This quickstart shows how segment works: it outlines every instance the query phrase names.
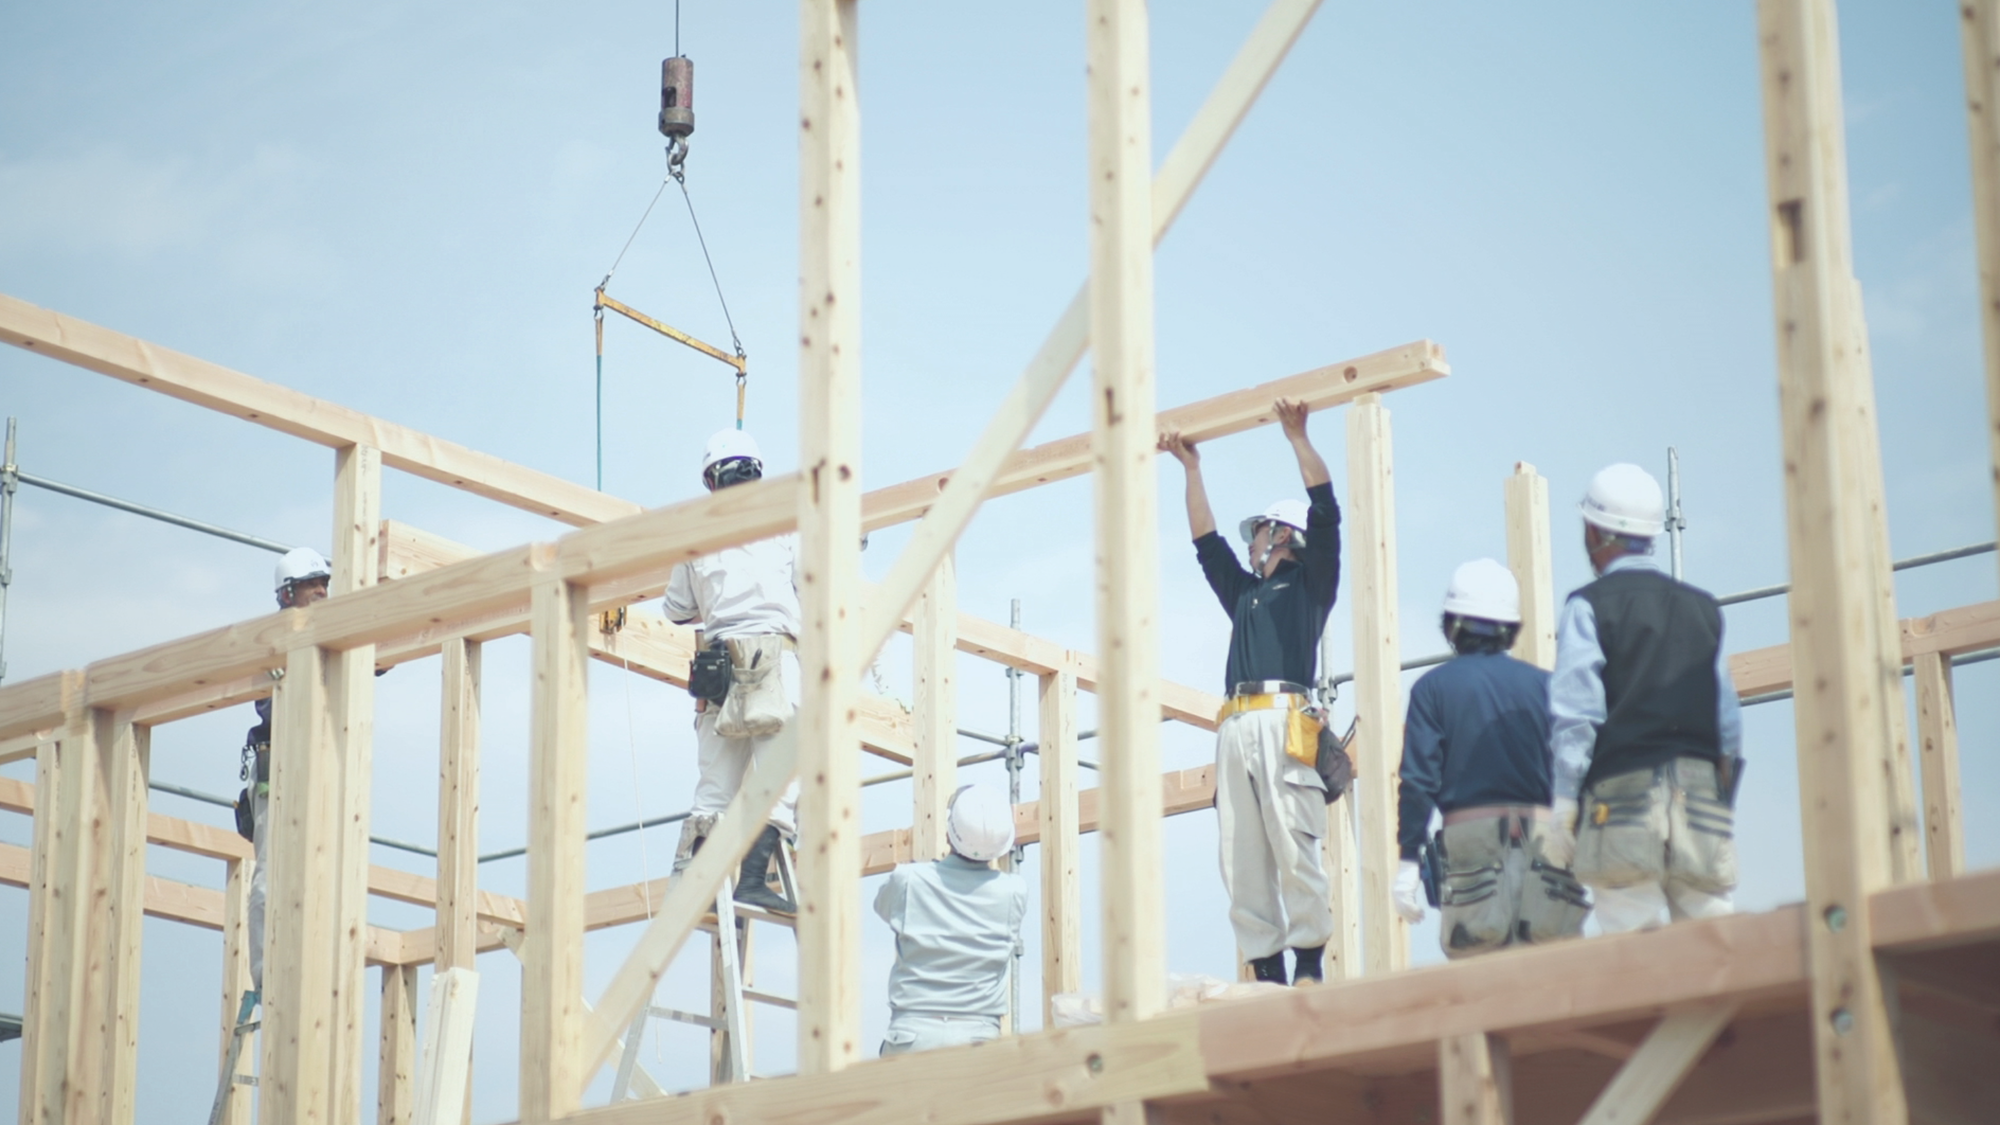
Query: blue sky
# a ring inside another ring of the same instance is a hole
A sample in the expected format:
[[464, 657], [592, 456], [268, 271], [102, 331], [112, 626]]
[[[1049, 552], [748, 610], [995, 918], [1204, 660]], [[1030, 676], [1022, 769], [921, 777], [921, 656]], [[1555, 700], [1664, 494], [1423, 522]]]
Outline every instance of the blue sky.
[[[1449, 349], [1451, 379], [1393, 394], [1404, 652], [1435, 652], [1437, 599], [1457, 562], [1504, 552], [1500, 481], [1522, 459], [1550, 477], [1558, 591], [1587, 580], [1572, 503], [1605, 462], [1683, 460], [1689, 580], [1724, 593], [1786, 578], [1753, 5], [1363, 3], [1328, 1], [1158, 253], [1159, 401], [1168, 406], [1426, 337]], [[593, 472], [590, 294], [660, 182], [657, 65], [674, 47], [669, 5], [12, 5], [0, 17], [0, 290], [584, 483]], [[862, 22], [865, 480], [879, 486], [956, 463], [1084, 275], [1086, 247], [1081, 5], [1034, 2], [989, 8], [868, 0]], [[1899, 557], [1991, 539], [1963, 98], [1954, 6], [1875, 1], [1842, 8], [1856, 256], [1873, 336], [1894, 551]], [[752, 365], [750, 419], [777, 470], [795, 461], [797, 33], [790, 5], [688, 1], [680, 34], [699, 71], [689, 184]], [[21, 420], [23, 468], [290, 543], [327, 543], [330, 452], [11, 349], [0, 355], [0, 408]], [[269, 556], [27, 489], [17, 509], [5, 656], [9, 682], [267, 611]], [[621, 322], [607, 325], [605, 486], [649, 506], [693, 495], [700, 441], [732, 417], [727, 371]], [[989, 504], [958, 553], [964, 607], [1001, 621], [1017, 597], [1028, 629], [1091, 648], [1089, 486], [1080, 479]], [[208, 1104], [218, 955], [213, 935], [149, 920], [142, 1005], [141, 1120], [182, 1120]], [[601, 669], [593, 676], [591, 823], [685, 808], [693, 771], [685, 695]], [[1749, 711], [1742, 904], [1763, 909], [1802, 893], [1789, 704]], [[380, 835], [427, 841], [435, 832], [436, 676], [432, 661], [380, 680], [375, 820]], [[1248, 30], [1257, 6], [1161, 2], [1153, 7], [1154, 141], [1164, 154]], [[711, 341], [728, 337], [678, 197], [667, 196], [621, 265], [612, 293]], [[1228, 627], [1202, 585], [1180, 521], [1178, 469], [1160, 465], [1164, 671], [1213, 689]], [[1169, 962], [1176, 971], [1227, 975], [1231, 951], [1208, 813], [1171, 820], [1161, 861], [1174, 873]], [[525, 830], [525, 643], [489, 648], [482, 837], [488, 849], [519, 843]], [[391, 472], [386, 514], [486, 549], [556, 534], [548, 522]], [[474, 1120], [511, 1117], [518, 974], [505, 953], [485, 957]], [[1205, 462], [1225, 522], [1298, 488], [1288, 451], [1268, 431], [1215, 443]], [[231, 793], [246, 709], [164, 728], [155, 738], [156, 777]], [[1999, 792], [2000, 670], [1988, 663], [1958, 674], [1966, 807]], [[1900, 577], [1905, 617], [1995, 597], [1990, 556]], [[660, 833], [592, 846], [595, 887], [663, 872], [674, 840]], [[19, 1009], [25, 894], [0, 888], [0, 1010]], [[969, 659], [960, 670], [965, 725], [1004, 730], [1007, 680]], [[1783, 608], [1775, 602], [1729, 611], [1732, 650], [1782, 642]], [[695, 1083], [697, 1040], [677, 1031], [645, 1047], [646, 1064], [669, 1083]], [[864, 982], [870, 1036], [885, 1022], [886, 931], [869, 916]], [[1087, 428], [1078, 376], [1036, 435], [1047, 439]], [[630, 931], [592, 937], [587, 971], [593, 996], [615, 967]], [[789, 1019], [760, 1016], [759, 1066], [789, 1068]], [[906, 788], [871, 790], [870, 828], [907, 823]], [[217, 865], [161, 852], [154, 873], [213, 885]], [[1207, 761], [1209, 738], [1168, 727], [1168, 766]], [[2000, 826], [1973, 819], [1966, 846], [1976, 866], [2000, 860]], [[1312, 421], [1345, 499], [1342, 417]], [[13, 1109], [16, 1047], [0, 1046], [0, 1120]], [[519, 894], [525, 869], [507, 860], [483, 872], [490, 889]], [[881, 665], [889, 691], [908, 697], [906, 651], [894, 646]], [[760, 958], [775, 989], [787, 984], [787, 948], [772, 940]], [[885, 531], [863, 558], [879, 578], [903, 538]], [[160, 795], [157, 810], [221, 823], [221, 811]], [[419, 925], [422, 912], [381, 905], [378, 924]], [[1333, 647], [1346, 668], [1348, 616], [1336, 610]], [[26, 821], [0, 817], [0, 839], [26, 842]]]

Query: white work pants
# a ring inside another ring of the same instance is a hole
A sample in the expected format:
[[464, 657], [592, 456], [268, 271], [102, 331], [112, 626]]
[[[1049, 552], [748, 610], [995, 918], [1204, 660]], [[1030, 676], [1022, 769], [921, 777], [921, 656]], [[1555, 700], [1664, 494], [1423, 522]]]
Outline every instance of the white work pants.
[[261, 993], [268, 878], [268, 796], [260, 791], [262, 786], [252, 781], [252, 799], [254, 864], [248, 893], [247, 916], [250, 970], [253, 988]]
[[[796, 742], [796, 718], [775, 734], [759, 738], [725, 738], [714, 730], [721, 708], [711, 705], [698, 716], [697, 728], [699, 776], [691, 810], [693, 818], [712, 817], [722, 813], [739, 790], [746, 774], [763, 753], [774, 747]], [[794, 778], [769, 820], [786, 835], [795, 835], [798, 783]], [[794, 652], [784, 653], [781, 669], [786, 697], [796, 710], [799, 694], [799, 664]]]
[[1663, 923], [1662, 915], [1672, 921], [1715, 917], [1734, 913], [1732, 893], [1711, 894], [1696, 890], [1677, 881], [1650, 882], [1624, 887], [1592, 887], [1594, 914], [1602, 932], [1608, 935], [1655, 928]]
[[992, 1016], [958, 1016], [935, 1013], [894, 1012], [878, 1054], [885, 1056], [988, 1041], [998, 1038], [1000, 1031], [1000, 1019]]
[[1320, 840], [1327, 824], [1324, 784], [1315, 770], [1285, 754], [1288, 711], [1278, 708], [1243, 712], [1226, 718], [1217, 733], [1216, 800], [1219, 822], [1221, 875], [1231, 904], [1230, 918], [1240, 953], [1246, 959], [1262, 958], [1290, 948], [1312, 948], [1324, 945], [1334, 932], [1328, 881], [1322, 865]]

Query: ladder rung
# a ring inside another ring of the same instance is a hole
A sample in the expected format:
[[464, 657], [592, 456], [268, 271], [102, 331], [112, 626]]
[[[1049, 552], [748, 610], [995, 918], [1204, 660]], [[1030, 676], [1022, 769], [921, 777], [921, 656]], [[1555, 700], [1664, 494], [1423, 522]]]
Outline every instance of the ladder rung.
[[649, 1014], [655, 1017], [701, 1026], [713, 1030], [723, 1030], [722, 1022], [714, 1017], [672, 1009], [654, 1006], [649, 1008]]
[[239, 1075], [233, 1076], [233, 1081], [237, 1084], [254, 1087], [258, 1085], [258, 1078], [253, 1075]]
[[762, 992], [753, 989], [745, 988], [742, 993], [746, 1000], [797, 1011], [798, 1005], [795, 999]]

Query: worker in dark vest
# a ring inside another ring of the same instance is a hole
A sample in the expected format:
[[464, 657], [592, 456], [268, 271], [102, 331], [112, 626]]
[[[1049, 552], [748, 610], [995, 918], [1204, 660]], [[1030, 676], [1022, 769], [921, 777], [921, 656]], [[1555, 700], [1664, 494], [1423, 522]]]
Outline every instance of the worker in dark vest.
[[1614, 464], [1595, 475], [1582, 505], [1586, 550], [1597, 579], [1569, 596], [1559, 619], [1557, 665], [1550, 683], [1555, 827], [1543, 851], [1557, 865], [1568, 865], [1574, 850], [1574, 872], [1592, 891], [1598, 924], [1606, 934], [1649, 928], [1667, 918], [1701, 918], [1731, 913], [1736, 876], [1732, 805], [1741, 738], [1740, 708], [1722, 649], [1723, 620], [1714, 597], [1664, 574], [1652, 558], [1653, 542], [1665, 525], [1658, 481], [1634, 464]]
[[1176, 432], [1163, 433], [1158, 447], [1180, 461], [1186, 472], [1188, 516], [1198, 561], [1233, 626], [1224, 681], [1228, 698], [1219, 717], [1216, 774], [1221, 870], [1237, 944], [1258, 980], [1286, 983], [1285, 948], [1294, 950], [1293, 982], [1322, 980], [1323, 949], [1333, 930], [1328, 881], [1321, 860], [1328, 790], [1316, 767], [1320, 723], [1306, 714], [1308, 686], [1314, 683], [1320, 637], [1334, 599], [1339, 567], [1338, 510], [1326, 465], [1307, 437], [1305, 403], [1280, 399], [1273, 407], [1294, 453], [1310, 503], [1284, 498], [1239, 525], [1250, 552], [1250, 567], [1244, 567], [1216, 529], [1194, 445]]
[[1460, 958], [1510, 945], [1552, 941], [1577, 935], [1589, 910], [1582, 888], [1568, 871], [1548, 862], [1541, 849], [1549, 829], [1551, 793], [1547, 671], [1507, 655], [1520, 629], [1519, 590], [1513, 573], [1493, 559], [1478, 559], [1455, 569], [1444, 600], [1441, 627], [1457, 656], [1423, 675], [1410, 690], [1401, 767], [1398, 836], [1401, 860], [1393, 891], [1397, 911], [1411, 924], [1422, 920], [1425, 909], [1419, 862], [1434, 808], [1444, 823], [1432, 845], [1442, 854], [1440, 943], [1447, 957]]

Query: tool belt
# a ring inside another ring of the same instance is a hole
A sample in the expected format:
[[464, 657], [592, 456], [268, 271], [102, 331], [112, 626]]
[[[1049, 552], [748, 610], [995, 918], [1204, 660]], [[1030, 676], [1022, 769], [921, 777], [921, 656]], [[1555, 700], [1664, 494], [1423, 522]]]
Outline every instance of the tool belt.
[[1485, 805], [1457, 809], [1442, 814], [1443, 824], [1450, 825], [1470, 821], [1503, 817], [1515, 818], [1525, 821], [1549, 822], [1552, 818], [1552, 811], [1549, 807], [1532, 805]]
[[[1324, 724], [1306, 709], [1308, 700], [1303, 688], [1285, 681], [1263, 681], [1237, 685], [1237, 692], [1218, 710], [1217, 727], [1235, 715], [1258, 710], [1286, 709], [1288, 713], [1285, 746], [1286, 755], [1317, 771], [1319, 760], [1319, 743]], [[1269, 688], [1274, 690], [1245, 692], [1249, 689]]]
[[722, 649], [728, 663], [728, 680], [714, 729], [725, 738], [757, 738], [776, 734], [790, 717], [792, 710], [785, 696], [781, 667], [784, 652], [796, 650], [796, 641], [784, 634], [766, 634], [728, 639], [710, 647]]

